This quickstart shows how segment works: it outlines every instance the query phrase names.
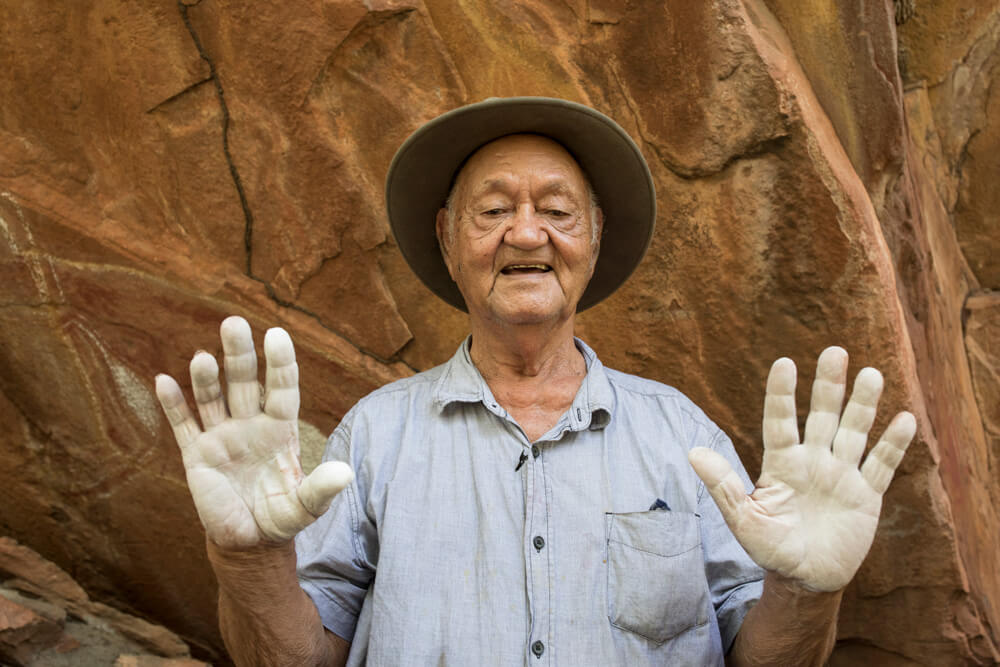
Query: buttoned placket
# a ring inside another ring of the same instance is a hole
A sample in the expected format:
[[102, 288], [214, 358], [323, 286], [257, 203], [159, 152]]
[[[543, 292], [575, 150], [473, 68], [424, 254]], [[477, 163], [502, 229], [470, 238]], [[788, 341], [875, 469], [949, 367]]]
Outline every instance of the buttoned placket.
[[513, 425], [526, 451], [522, 450], [523, 465], [519, 464], [517, 469], [523, 476], [525, 495], [525, 520], [522, 545], [525, 560], [526, 588], [529, 610], [529, 634], [526, 650], [525, 665], [530, 666], [555, 665], [555, 647], [552, 632], [555, 610], [553, 601], [555, 581], [554, 561], [549, 531], [552, 502], [551, 484], [546, 473], [544, 450], [546, 445], [562, 439], [568, 431], [589, 427], [589, 411], [578, 405], [573, 405], [544, 439], [531, 444], [522, 430], [502, 408], [493, 404], [493, 411]]
[[[525, 518], [522, 540], [522, 546], [525, 562], [525, 588], [528, 602], [529, 624], [525, 653], [525, 666], [536, 667], [553, 664], [554, 651], [551, 640], [552, 614], [552, 590], [554, 578], [548, 527], [551, 503], [551, 489], [546, 480], [542, 450], [545, 440], [532, 444], [520, 426], [494, 398], [485, 386], [481, 400], [486, 409], [509, 424], [522, 446], [522, 452], [515, 466], [515, 473], [521, 474], [524, 486]], [[560, 435], [568, 429], [564, 417], [553, 430]]]
[[553, 607], [552, 602], [552, 589], [554, 578], [549, 523], [551, 504], [551, 492], [545, 472], [544, 441], [531, 446], [523, 469], [525, 489], [525, 525], [523, 535], [523, 551], [525, 560], [526, 586], [531, 621], [529, 628], [526, 657], [526, 665], [536, 666], [553, 664], [554, 648], [551, 635]]
[[525, 516], [522, 540], [522, 548], [525, 564], [525, 584], [529, 621], [527, 641], [525, 647], [525, 666], [530, 667], [541, 667], [555, 664], [555, 640], [552, 634], [554, 626], [555, 569], [549, 530], [552, 505], [552, 487], [546, 472], [544, 449], [571, 432], [591, 427], [592, 413], [586, 398], [574, 402], [555, 426], [536, 443], [531, 443], [521, 427], [494, 398], [487, 385], [483, 381], [479, 397], [466, 399], [479, 400], [487, 410], [508, 424], [510, 431], [517, 438], [522, 449], [515, 463], [515, 473], [521, 475], [524, 488]]

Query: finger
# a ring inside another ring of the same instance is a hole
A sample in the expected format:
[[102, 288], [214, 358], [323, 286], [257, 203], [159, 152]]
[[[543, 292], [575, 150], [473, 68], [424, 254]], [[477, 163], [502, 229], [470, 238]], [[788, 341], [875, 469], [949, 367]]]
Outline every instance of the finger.
[[173, 378], [164, 374], [158, 374], [155, 381], [155, 389], [157, 397], [172, 429], [179, 447], [184, 451], [197, 437], [201, 431], [190, 410], [179, 386]]
[[846, 390], [848, 355], [844, 349], [834, 346], [824, 350], [818, 359], [816, 374], [812, 389], [810, 408], [805, 427], [803, 444], [829, 448], [837, 431]]
[[704, 447], [695, 447], [689, 451], [688, 460], [718, 506], [726, 522], [734, 532], [739, 522], [740, 508], [744, 505], [746, 498], [745, 488], [742, 481], [726, 459], [716, 452]]
[[224, 362], [227, 386], [227, 395], [230, 414], [236, 418], [247, 418], [260, 413], [260, 389], [257, 377], [257, 361], [250, 327], [246, 320], [237, 316], [232, 316], [223, 321], [220, 331], [224, 352]]
[[833, 444], [833, 453], [835, 457], [853, 466], [857, 466], [866, 447], [868, 435], [875, 418], [877, 406], [883, 387], [883, 378], [879, 371], [870, 367], [861, 370], [856, 377], [850, 399], [843, 413]]
[[887, 489], [898, 466], [917, 429], [916, 418], [910, 413], [905, 411], [898, 414], [889, 425], [878, 443], [869, 454], [861, 468], [861, 473], [864, 478], [877, 493], [884, 494]]
[[203, 425], [206, 430], [211, 428], [224, 421], [227, 415], [218, 375], [219, 368], [215, 357], [203, 351], [199, 351], [194, 356], [189, 365], [193, 391], [197, 408]]
[[298, 368], [295, 358], [295, 351], [290, 337], [286, 331], [280, 328], [271, 328], [265, 335], [264, 344], [266, 367], [265, 413], [279, 419], [296, 419], [300, 402], [298, 382]]
[[786, 357], [775, 361], [770, 370], [767, 382], [763, 418], [763, 439], [764, 447], [770, 449], [778, 449], [798, 444], [799, 440], [795, 403], [796, 369], [794, 362]]
[[332, 499], [350, 483], [354, 477], [353, 472], [347, 464], [340, 462], [325, 462], [316, 467], [303, 481], [298, 490], [298, 496], [303, 505], [312, 516], [319, 517], [328, 509]]

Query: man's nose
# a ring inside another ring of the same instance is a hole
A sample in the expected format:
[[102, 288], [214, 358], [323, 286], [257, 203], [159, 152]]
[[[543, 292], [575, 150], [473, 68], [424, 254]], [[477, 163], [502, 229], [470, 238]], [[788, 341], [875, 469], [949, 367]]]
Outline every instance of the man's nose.
[[533, 205], [525, 203], [518, 206], [505, 235], [505, 242], [512, 246], [524, 249], [530, 249], [540, 247], [548, 241], [548, 236], [543, 218], [538, 214]]

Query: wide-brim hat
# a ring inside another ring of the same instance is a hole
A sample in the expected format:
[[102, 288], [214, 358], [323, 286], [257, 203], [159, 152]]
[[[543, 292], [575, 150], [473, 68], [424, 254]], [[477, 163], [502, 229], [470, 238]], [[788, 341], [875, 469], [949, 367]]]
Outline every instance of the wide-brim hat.
[[568, 100], [540, 97], [492, 98], [447, 112], [417, 129], [399, 148], [389, 168], [386, 183], [387, 214], [398, 246], [412, 270], [435, 294], [458, 309], [467, 310], [464, 299], [448, 273], [435, 233], [435, 217], [444, 204], [457, 172], [471, 154], [490, 141], [512, 134], [529, 133], [547, 136], [564, 146], [585, 172], [595, 192], [605, 218], [600, 251], [592, 278], [580, 300], [577, 311], [589, 308], [613, 293], [632, 273], [644, 256], [653, 234], [656, 213], [654, 184], [647, 163], [633, 140], [614, 120], [591, 108]]

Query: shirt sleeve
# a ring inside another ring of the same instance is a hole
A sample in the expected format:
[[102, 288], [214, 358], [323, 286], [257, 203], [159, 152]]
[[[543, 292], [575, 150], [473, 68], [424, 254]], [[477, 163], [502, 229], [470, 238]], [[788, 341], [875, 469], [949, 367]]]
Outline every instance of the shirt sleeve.
[[365, 503], [366, 481], [357, 460], [357, 448], [351, 446], [349, 414], [330, 437], [322, 461], [340, 461], [348, 463], [355, 472], [355, 480], [334, 498], [329, 510], [295, 537], [299, 584], [316, 605], [322, 624], [335, 634], [349, 641], [353, 639], [358, 618], [370, 584], [374, 576], [378, 550], [375, 526], [363, 510]]
[[[744, 616], [760, 597], [763, 589], [764, 570], [750, 559], [729, 528], [711, 496], [699, 480], [698, 499], [698, 512], [701, 517], [702, 540], [705, 557], [706, 574], [717, 618], [724, 652], [728, 652], [741, 626]], [[711, 449], [722, 455], [739, 475], [748, 493], [752, 490], [753, 486], [728, 437], [715, 426], [708, 434]]]

